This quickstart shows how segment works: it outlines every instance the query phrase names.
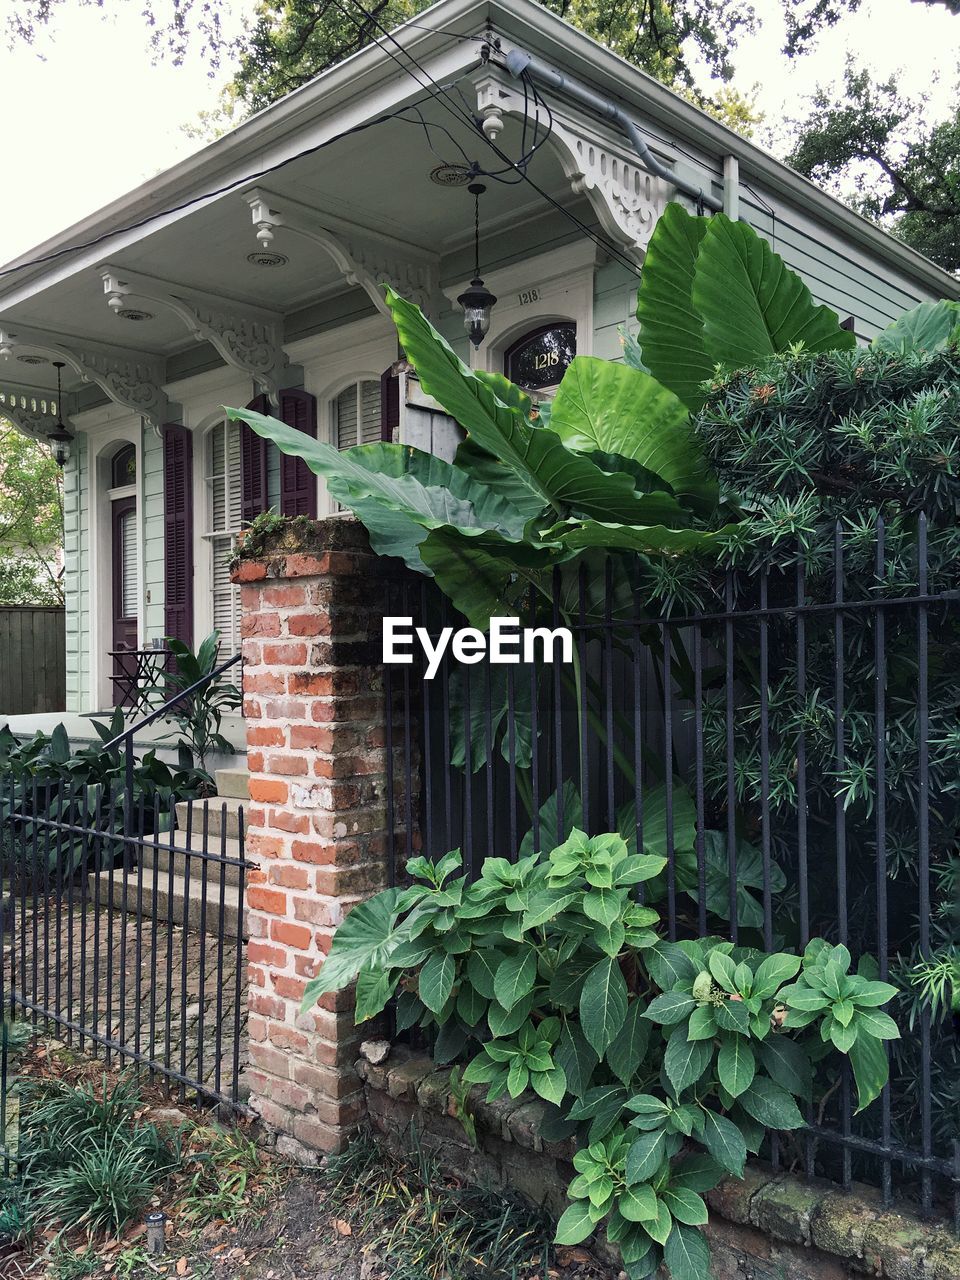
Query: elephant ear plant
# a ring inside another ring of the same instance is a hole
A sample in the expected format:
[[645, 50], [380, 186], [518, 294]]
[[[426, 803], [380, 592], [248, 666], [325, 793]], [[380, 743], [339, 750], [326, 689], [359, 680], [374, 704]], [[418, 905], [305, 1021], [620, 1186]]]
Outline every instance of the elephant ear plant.
[[466, 1061], [463, 1081], [487, 1087], [488, 1100], [532, 1089], [550, 1105], [544, 1137], [578, 1136], [569, 1204], [557, 1227], [557, 1243], [577, 1244], [601, 1228], [618, 1245], [630, 1280], [652, 1276], [663, 1262], [675, 1280], [707, 1280], [710, 1254], [700, 1227], [708, 1220], [703, 1195], [726, 1174], [742, 1176], [748, 1151], [757, 1152], [766, 1131], [796, 1130], [804, 1122], [798, 1103], [813, 1099], [813, 1064], [832, 1051], [849, 1057], [862, 1110], [879, 1095], [887, 1079], [886, 1040], [898, 1038], [897, 1024], [881, 1009], [896, 994], [893, 987], [851, 970], [851, 953], [817, 938], [802, 955], [761, 953], [715, 938], [674, 942], [663, 940], [658, 911], [637, 901], [637, 888], [662, 874], [667, 859], [647, 853], [634, 855], [616, 832], [593, 838], [576, 829], [562, 845], [512, 861], [488, 857], [478, 880], [468, 884], [456, 850], [435, 863], [421, 857], [408, 862], [411, 887], [390, 889], [353, 908], [339, 929], [319, 975], [308, 984], [304, 1005], [356, 981], [356, 1021], [373, 1018], [396, 996], [398, 1028], [432, 1028], [438, 1062]]

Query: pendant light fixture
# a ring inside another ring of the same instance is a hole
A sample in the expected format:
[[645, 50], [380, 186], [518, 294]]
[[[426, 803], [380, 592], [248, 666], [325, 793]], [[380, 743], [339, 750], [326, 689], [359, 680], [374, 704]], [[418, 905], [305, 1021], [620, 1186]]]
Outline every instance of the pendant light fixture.
[[59, 467], [63, 468], [70, 459], [73, 437], [63, 422], [62, 405], [61, 371], [64, 366], [64, 361], [54, 361], [53, 364], [57, 371], [57, 422], [54, 430], [49, 433], [47, 438], [52, 448], [54, 459]]
[[479, 347], [490, 327], [491, 311], [497, 299], [485, 286], [480, 274], [479, 249], [479, 199], [486, 189], [483, 184], [473, 183], [467, 189], [475, 198], [475, 273], [469, 287], [456, 299], [464, 311], [464, 326], [471, 341], [475, 348]]

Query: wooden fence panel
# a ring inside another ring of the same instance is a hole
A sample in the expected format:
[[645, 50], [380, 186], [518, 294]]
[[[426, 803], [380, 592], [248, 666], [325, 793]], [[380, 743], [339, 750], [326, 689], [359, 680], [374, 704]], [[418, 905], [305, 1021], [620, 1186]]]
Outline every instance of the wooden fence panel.
[[0, 607], [0, 719], [10, 715], [65, 711], [66, 664], [65, 615], [63, 608], [31, 607]]

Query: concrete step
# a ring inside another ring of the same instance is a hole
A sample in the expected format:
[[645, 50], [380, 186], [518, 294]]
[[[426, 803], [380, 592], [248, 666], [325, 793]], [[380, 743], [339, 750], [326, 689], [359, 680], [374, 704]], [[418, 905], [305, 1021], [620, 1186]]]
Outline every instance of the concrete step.
[[[129, 874], [125, 893], [122, 869], [90, 874], [88, 890], [90, 903], [98, 892], [101, 909], [112, 903], [113, 909], [137, 915], [144, 919], [156, 918], [161, 929], [169, 919], [175, 925], [185, 925], [189, 931], [199, 932], [201, 911], [199, 882], [195, 882], [192, 874], [188, 894], [184, 876], [173, 875], [172, 892], [169, 877], [161, 875], [158, 879], [155, 908], [152, 876], [145, 875], [142, 886], [138, 886], [136, 870]], [[235, 939], [241, 910], [239, 887], [227, 884], [224, 891], [224, 946], [229, 949], [231, 938]], [[219, 883], [215, 898], [210, 892], [209, 883], [204, 931], [208, 938], [215, 937], [219, 929]], [[244, 910], [243, 933], [247, 937], [246, 913]]]
[[190, 847], [192, 856], [188, 858], [181, 850], [147, 844], [143, 850], [144, 881], [152, 887], [154, 866], [158, 871], [161, 883], [165, 883], [172, 863], [175, 875], [185, 879], [189, 860], [190, 897], [199, 903], [206, 864], [207, 903], [214, 899], [218, 902], [221, 877], [227, 885], [239, 886], [241, 882], [240, 867], [219, 860], [221, 853], [225, 858], [240, 859], [242, 855], [239, 840], [228, 838], [221, 842], [220, 836], [208, 840], [208, 857], [203, 857], [201, 839], [194, 833]]
[[249, 801], [249, 774], [247, 770], [238, 768], [229, 768], [215, 770], [215, 777], [218, 795], [221, 799], [227, 797]]
[[176, 805], [177, 825], [179, 831], [185, 832], [189, 824], [193, 842], [198, 844], [204, 830], [205, 820], [210, 848], [217, 841], [216, 848], [219, 848], [219, 836], [224, 829], [229, 838], [238, 839], [240, 830], [239, 815], [249, 804], [249, 800], [236, 797], [215, 796], [207, 800], [182, 801]]

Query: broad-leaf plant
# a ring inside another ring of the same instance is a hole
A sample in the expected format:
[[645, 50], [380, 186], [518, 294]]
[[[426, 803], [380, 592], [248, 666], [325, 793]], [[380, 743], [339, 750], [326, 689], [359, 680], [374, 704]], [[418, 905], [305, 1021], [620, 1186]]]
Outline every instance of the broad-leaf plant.
[[741, 1177], [748, 1152], [758, 1152], [766, 1130], [793, 1130], [803, 1125], [802, 1105], [810, 1101], [814, 1062], [832, 1051], [849, 1057], [862, 1109], [879, 1095], [887, 1079], [886, 1041], [898, 1037], [897, 1024], [883, 1010], [896, 989], [871, 977], [869, 961], [853, 972], [848, 949], [815, 938], [801, 955], [763, 953], [713, 937], [666, 942], [657, 911], [638, 897], [666, 869], [666, 857], [632, 852], [617, 832], [590, 837], [576, 828], [562, 845], [513, 860], [491, 856], [473, 884], [462, 872], [458, 850], [435, 862], [419, 856], [407, 863], [410, 886], [392, 888], [353, 908], [339, 928], [320, 974], [308, 984], [304, 1005], [356, 981], [356, 1020], [373, 1018], [396, 996], [398, 1028], [433, 1028], [437, 1061], [467, 1060], [463, 1081], [485, 1087], [488, 1100], [532, 1090], [550, 1105], [542, 1135], [554, 1139], [578, 1135], [569, 1205], [557, 1226], [557, 1243], [578, 1244], [602, 1227], [619, 1248], [630, 1280], [652, 1276], [663, 1261], [675, 1280], [707, 1280], [710, 1250], [699, 1227], [708, 1220], [703, 1195], [728, 1174]]

